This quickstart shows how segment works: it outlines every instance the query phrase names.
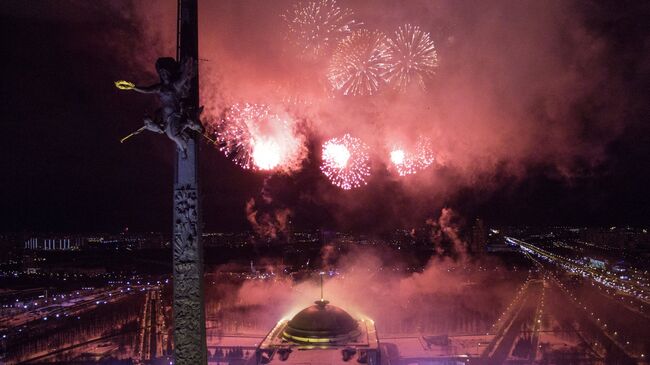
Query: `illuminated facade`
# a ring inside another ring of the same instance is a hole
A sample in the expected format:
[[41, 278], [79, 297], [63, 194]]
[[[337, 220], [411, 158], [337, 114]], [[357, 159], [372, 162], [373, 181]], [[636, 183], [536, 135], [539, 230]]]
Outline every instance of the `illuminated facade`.
[[25, 241], [24, 248], [34, 250], [67, 250], [78, 249], [80, 245], [79, 238], [74, 238], [72, 239], [67, 237], [63, 238], [55, 237], [31, 237]]

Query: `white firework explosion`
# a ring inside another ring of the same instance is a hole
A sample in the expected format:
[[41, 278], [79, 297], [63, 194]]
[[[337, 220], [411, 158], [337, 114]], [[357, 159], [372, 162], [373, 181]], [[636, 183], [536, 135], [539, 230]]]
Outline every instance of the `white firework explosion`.
[[384, 75], [385, 79], [398, 90], [403, 91], [414, 82], [423, 89], [425, 88], [425, 81], [429, 79], [435, 74], [435, 70], [438, 64], [437, 52], [434, 43], [430, 38], [430, 34], [421, 30], [418, 26], [407, 24], [399, 27], [392, 38], [388, 40], [388, 65], [387, 70]]
[[328, 78], [333, 89], [341, 91], [345, 95], [371, 95], [376, 94], [385, 82], [384, 75], [387, 71], [389, 55], [388, 56], [387, 38], [383, 33], [378, 31], [361, 30], [355, 32], [341, 41], [334, 52], [328, 70]]
[[301, 2], [296, 4], [282, 15], [288, 29], [287, 39], [298, 48], [303, 56], [315, 57], [319, 57], [325, 54], [345, 36], [353, 31], [360, 23], [353, 19], [354, 13], [350, 9], [338, 7], [336, 0], [322, 0], [320, 1], [309, 1]]

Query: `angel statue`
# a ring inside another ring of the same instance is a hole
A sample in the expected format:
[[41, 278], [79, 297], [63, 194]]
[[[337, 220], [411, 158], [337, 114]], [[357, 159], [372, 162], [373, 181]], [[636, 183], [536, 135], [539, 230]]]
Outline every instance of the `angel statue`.
[[125, 90], [133, 90], [140, 93], [151, 94], [158, 94], [161, 106], [152, 117], [148, 115], [144, 117], [144, 126], [122, 139], [121, 142], [145, 130], [167, 135], [176, 145], [184, 159], [187, 155], [187, 144], [190, 137], [187, 133], [187, 128], [203, 135], [204, 129], [200, 121], [200, 116], [203, 106], [197, 110], [187, 106], [187, 99], [192, 79], [196, 74], [197, 65], [195, 60], [188, 58], [180, 65], [174, 58], [164, 57], [156, 60], [156, 69], [160, 79], [159, 83], [149, 86], [137, 86], [131, 82], [123, 81], [115, 82], [116, 87]]

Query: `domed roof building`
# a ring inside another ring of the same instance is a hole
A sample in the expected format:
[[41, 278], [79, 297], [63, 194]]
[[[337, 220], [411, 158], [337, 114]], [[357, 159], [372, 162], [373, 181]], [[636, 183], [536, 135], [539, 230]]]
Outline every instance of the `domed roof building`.
[[299, 343], [346, 343], [355, 340], [360, 334], [359, 325], [355, 319], [341, 308], [331, 305], [325, 300], [319, 300], [313, 305], [304, 309], [297, 314], [290, 320], [282, 333], [282, 337], [287, 340]]
[[272, 362], [283, 362], [301, 364], [313, 362], [315, 357], [322, 361], [332, 364], [347, 362], [354, 358], [356, 362], [374, 365], [379, 364], [379, 342], [373, 321], [365, 319], [356, 319], [344, 310], [322, 299], [302, 310], [289, 320], [282, 320], [274, 327], [259, 345], [256, 352], [257, 364], [268, 364]]

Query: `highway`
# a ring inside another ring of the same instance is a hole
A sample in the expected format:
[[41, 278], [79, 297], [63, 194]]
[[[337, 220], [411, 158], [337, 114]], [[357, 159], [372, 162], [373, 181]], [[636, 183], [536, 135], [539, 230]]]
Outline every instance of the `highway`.
[[[647, 349], [648, 319], [645, 314], [627, 306], [608, 294], [609, 290], [604, 289], [599, 285], [600, 281], [593, 279], [601, 277], [606, 270], [598, 270], [574, 260], [557, 255], [520, 240], [509, 238], [510, 242], [519, 245], [523, 253], [529, 257], [540, 271], [544, 272], [551, 296], [553, 300], [549, 302], [553, 305], [554, 316], [563, 320], [568, 327], [574, 328], [576, 333], [583, 339], [585, 343], [591, 345], [591, 349], [597, 357], [607, 357], [606, 361], [615, 361], [622, 364], [629, 364], [648, 361], [643, 349]], [[569, 282], [575, 284], [570, 278], [579, 272], [590, 284], [568, 287]], [[554, 271], [558, 271], [567, 283], [555, 275]], [[610, 273], [610, 280], [615, 283], [617, 279]], [[580, 323], [577, 329], [574, 323]], [[567, 318], [567, 312], [572, 314]]]
[[158, 288], [147, 291], [140, 320], [140, 326], [138, 344], [136, 351], [141, 361], [148, 361], [162, 356], [164, 351], [167, 347], [169, 339], [166, 337], [167, 332], [160, 289]]
[[637, 300], [643, 302], [646, 306], [650, 306], [650, 286], [647, 275], [634, 269], [630, 270], [628, 278], [624, 279], [625, 276], [603, 269], [593, 267], [577, 259], [562, 256], [541, 248], [533, 244], [511, 237], [505, 237], [507, 243], [521, 247], [522, 251], [532, 254], [548, 262], [552, 263], [561, 267], [569, 272], [590, 278], [596, 283], [634, 297]]
[[17, 332], [22, 328], [27, 327], [36, 321], [53, 321], [60, 318], [79, 316], [85, 312], [99, 306], [118, 301], [130, 294], [142, 289], [142, 287], [138, 287], [124, 286], [125, 287], [108, 288], [89, 290], [78, 290], [70, 293], [55, 296], [48, 299], [36, 300], [25, 304], [24, 307], [19, 309], [18, 314], [14, 311], [0, 317], [0, 333], [8, 335]]
[[504, 321], [503, 327], [499, 329], [495, 338], [484, 354], [484, 362], [491, 365], [503, 364], [508, 357], [517, 339], [524, 328], [532, 328], [532, 325], [541, 295], [543, 285], [541, 280], [533, 280], [527, 287], [525, 294], [517, 307], [510, 311], [510, 316], [508, 320]]

